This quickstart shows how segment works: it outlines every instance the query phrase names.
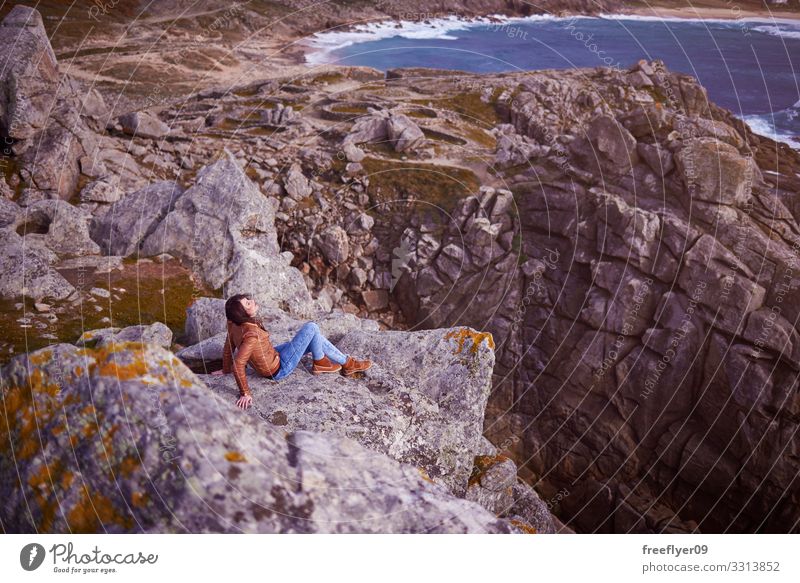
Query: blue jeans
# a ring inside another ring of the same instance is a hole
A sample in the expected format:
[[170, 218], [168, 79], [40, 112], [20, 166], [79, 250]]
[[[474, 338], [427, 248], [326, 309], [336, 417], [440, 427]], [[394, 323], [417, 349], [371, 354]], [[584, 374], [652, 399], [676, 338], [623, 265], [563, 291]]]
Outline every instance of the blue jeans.
[[274, 346], [280, 357], [280, 368], [271, 378], [278, 381], [290, 374], [297, 366], [303, 355], [310, 352], [314, 360], [318, 360], [327, 355], [331, 361], [340, 364], [344, 364], [348, 357], [340, 351], [322, 334], [318, 325], [313, 322], [306, 322], [298, 331], [291, 341]]

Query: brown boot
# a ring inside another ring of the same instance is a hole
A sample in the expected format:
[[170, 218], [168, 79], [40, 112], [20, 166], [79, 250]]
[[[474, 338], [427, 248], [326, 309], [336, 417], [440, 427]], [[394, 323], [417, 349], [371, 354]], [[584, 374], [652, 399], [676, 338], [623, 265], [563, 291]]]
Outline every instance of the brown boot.
[[364, 371], [371, 367], [371, 361], [367, 360], [357, 360], [348, 355], [346, 363], [342, 367], [341, 373], [346, 376], [349, 376], [355, 373]]
[[324, 355], [322, 359], [313, 361], [312, 374], [317, 375], [325, 373], [334, 373], [340, 371], [343, 366], [333, 362], [326, 356]]

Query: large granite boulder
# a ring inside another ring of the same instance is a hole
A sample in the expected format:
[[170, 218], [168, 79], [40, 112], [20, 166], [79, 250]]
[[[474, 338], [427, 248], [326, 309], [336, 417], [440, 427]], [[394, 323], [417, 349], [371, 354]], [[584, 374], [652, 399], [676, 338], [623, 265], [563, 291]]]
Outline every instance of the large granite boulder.
[[43, 200], [26, 207], [17, 220], [17, 232], [24, 235], [28, 247], [46, 249], [58, 255], [75, 256], [98, 255], [101, 249], [91, 238], [89, 232], [90, 216], [85, 211], [64, 201], [57, 200]]
[[47, 299], [63, 300], [73, 293], [76, 289], [50, 265], [56, 260], [55, 254], [46, 249], [26, 246], [25, 239], [12, 230], [2, 229], [0, 233], [0, 297], [7, 299], [16, 299], [28, 296], [36, 301]]
[[368, 115], [358, 118], [344, 140], [343, 147], [348, 147], [362, 143], [387, 141], [398, 152], [405, 152], [416, 149], [424, 145], [426, 140], [424, 134], [417, 124], [404, 114], [387, 110], [378, 110], [368, 107]]
[[59, 78], [58, 64], [44, 28], [41, 16], [35, 9], [21, 5], [15, 5], [0, 24], [0, 61], [3, 65], [0, 77], [0, 133], [16, 140], [31, 138], [48, 123], [48, 118], [55, 101], [55, 96]]
[[[455, 495], [464, 496], [473, 466], [474, 452], [480, 447], [485, 407], [489, 392], [494, 353], [491, 336], [466, 328], [455, 328], [416, 332], [371, 332], [356, 330], [347, 333], [336, 344], [345, 353], [372, 360], [374, 365], [365, 372], [363, 381], [336, 375], [313, 376], [302, 364], [290, 375], [277, 383], [255, 375], [248, 379], [255, 403], [251, 413], [272, 424], [287, 428], [331, 432], [355, 439], [370, 449], [384, 453], [398, 460], [422, 467], [434, 481], [444, 483]], [[238, 393], [234, 379], [229, 375], [206, 377], [210, 389], [233, 401]], [[281, 330], [269, 328], [275, 344], [288, 340], [290, 336]]]
[[242, 248], [273, 256], [279, 252], [274, 226], [274, 207], [270, 202], [247, 177], [231, 153], [226, 150], [217, 161], [201, 170], [194, 183], [177, 201], [174, 207], [143, 241], [141, 251], [144, 256], [170, 253], [192, 267], [193, 271], [212, 288], [219, 289], [231, 276], [229, 267], [237, 249]]
[[159, 139], [165, 137], [170, 131], [169, 126], [153, 115], [147, 112], [130, 112], [119, 117], [118, 120], [123, 132], [131, 136], [147, 139]]
[[96, 136], [86, 120], [105, 107], [96, 91], [87, 90], [74, 80], [60, 77], [57, 62], [38, 11], [26, 6], [16, 5], [0, 24], [0, 61], [3, 65], [0, 75], [0, 137], [7, 138], [6, 147], [12, 151], [17, 160], [14, 178], [25, 182], [36, 199], [49, 198], [69, 199], [77, 192], [81, 170], [79, 160], [96, 149]]
[[177, 183], [169, 181], [156, 182], [126, 196], [114, 204], [104, 213], [95, 217], [91, 224], [91, 236], [100, 246], [104, 254], [110, 255], [129, 256], [137, 252], [140, 244], [158, 225], [168, 212], [172, 210], [183, 190]]
[[145, 256], [168, 253], [180, 259], [199, 278], [212, 289], [224, 288], [226, 295], [249, 292], [264, 306], [279, 303], [278, 307], [299, 315], [312, 315], [316, 308], [302, 276], [280, 252], [274, 223], [276, 200], [265, 197], [246, 175], [232, 154], [226, 149], [217, 160], [200, 171], [193, 186], [180, 196], [172, 209], [141, 243], [141, 254]]
[[225, 294], [229, 296], [241, 293], [250, 293], [261, 305], [274, 307], [301, 316], [311, 317], [316, 313], [318, 306], [312, 299], [302, 273], [291, 265], [292, 255], [290, 251], [275, 255], [266, 255], [253, 249], [238, 247], [235, 251], [229, 267], [232, 275], [225, 285]]
[[59, 344], [15, 359], [0, 371], [0, 430], [0, 519], [7, 532], [71, 533], [88, 532], [269, 532], [520, 532], [511, 522], [499, 519], [475, 503], [453, 497], [444, 488], [427, 480], [418, 468], [398, 462], [346, 438], [304, 431], [289, 432], [262, 423], [214, 394], [169, 352], [151, 345], [127, 343], [94, 350]]

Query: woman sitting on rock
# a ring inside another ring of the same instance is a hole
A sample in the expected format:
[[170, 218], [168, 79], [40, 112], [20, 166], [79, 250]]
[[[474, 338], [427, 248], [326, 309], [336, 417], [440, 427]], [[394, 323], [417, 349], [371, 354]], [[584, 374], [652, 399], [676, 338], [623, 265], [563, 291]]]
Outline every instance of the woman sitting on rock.
[[244, 410], [251, 405], [252, 399], [244, 368], [248, 363], [261, 375], [276, 380], [282, 379], [295, 369], [303, 355], [310, 352], [313, 358], [312, 374], [334, 373], [339, 372], [347, 376], [368, 369], [371, 365], [370, 360], [357, 360], [341, 352], [322, 334], [318, 325], [313, 322], [306, 322], [290, 341], [273, 347], [268, 333], [256, 316], [259, 307], [249, 294], [237, 294], [226, 300], [227, 334], [223, 351], [223, 369], [211, 374], [227, 374], [233, 372], [240, 394], [236, 404]]

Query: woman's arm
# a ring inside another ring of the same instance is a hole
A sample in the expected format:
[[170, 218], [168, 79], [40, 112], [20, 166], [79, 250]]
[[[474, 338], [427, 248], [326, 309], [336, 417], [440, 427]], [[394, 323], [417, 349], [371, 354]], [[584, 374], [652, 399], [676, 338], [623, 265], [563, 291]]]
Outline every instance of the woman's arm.
[[223, 350], [223, 366], [222, 371], [224, 374], [228, 374], [232, 372], [232, 359], [233, 351], [232, 340], [229, 333], [228, 333], [225, 340]]
[[240, 397], [251, 397], [246, 375], [245, 368], [253, 351], [258, 343], [258, 336], [254, 333], [245, 333], [245, 334], [233, 360], [232, 371], [240, 391]]

